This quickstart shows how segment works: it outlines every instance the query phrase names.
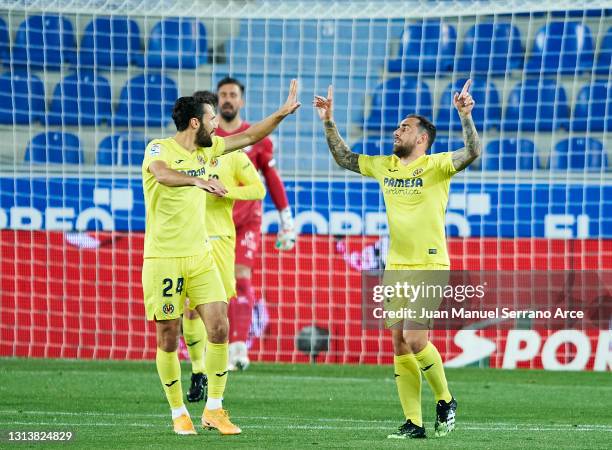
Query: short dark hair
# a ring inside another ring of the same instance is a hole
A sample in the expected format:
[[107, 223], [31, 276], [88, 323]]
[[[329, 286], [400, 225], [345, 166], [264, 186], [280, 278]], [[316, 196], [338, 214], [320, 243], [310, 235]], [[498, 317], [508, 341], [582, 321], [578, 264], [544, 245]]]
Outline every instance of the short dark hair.
[[193, 93], [193, 97], [202, 103], [208, 104], [212, 106], [215, 111], [218, 105], [218, 97], [216, 93], [206, 90], [201, 90]]
[[234, 78], [228, 76], [220, 80], [217, 84], [217, 92], [223, 85], [233, 84], [239, 87], [241, 91], [241, 94], [244, 95], [245, 89], [244, 85], [238, 80]]
[[196, 118], [201, 120], [204, 114], [204, 104], [202, 103], [192, 96], [181, 97], [176, 100], [173, 110], [172, 117], [176, 127], [177, 131], [183, 131], [187, 129], [191, 118]]
[[423, 131], [427, 133], [428, 137], [428, 146], [427, 150], [429, 150], [433, 144], [435, 140], [437, 131], [435, 125], [428, 119], [424, 116], [417, 114], [412, 114], [406, 118], [416, 118], [419, 122], [419, 128]]

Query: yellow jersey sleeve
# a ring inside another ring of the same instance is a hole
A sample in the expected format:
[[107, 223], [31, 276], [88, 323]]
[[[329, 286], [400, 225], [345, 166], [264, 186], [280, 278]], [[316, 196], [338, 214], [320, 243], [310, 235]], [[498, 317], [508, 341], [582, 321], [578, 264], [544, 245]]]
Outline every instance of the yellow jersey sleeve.
[[150, 164], [154, 161], [160, 160], [166, 162], [168, 161], [168, 151], [162, 144], [159, 140], [152, 140], [147, 146], [145, 150], [145, 155], [143, 161], [142, 168], [144, 173], [148, 172], [148, 168]]
[[456, 174], [457, 172], [452, 161], [452, 152], [445, 152], [436, 154], [430, 156], [433, 162], [435, 167], [445, 176], [449, 178]]
[[217, 136], [213, 136], [212, 139], [213, 144], [212, 145], [210, 152], [211, 157], [218, 157], [224, 154], [225, 152], [225, 139], [222, 137]]
[[233, 165], [233, 171], [239, 184], [238, 186], [227, 187], [228, 192], [225, 197], [235, 200], [261, 200], [265, 195], [266, 191], [258, 173], [248, 156], [241, 150], [235, 154], [232, 161]]
[[359, 168], [362, 175], [369, 177], [376, 178], [375, 171], [375, 163], [376, 157], [360, 154], [358, 160]]

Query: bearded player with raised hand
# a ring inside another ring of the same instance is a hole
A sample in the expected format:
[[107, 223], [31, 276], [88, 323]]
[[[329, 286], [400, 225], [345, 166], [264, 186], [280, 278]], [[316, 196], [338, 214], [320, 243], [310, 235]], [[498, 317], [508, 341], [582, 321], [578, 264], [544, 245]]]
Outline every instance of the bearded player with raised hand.
[[[228, 312], [230, 323], [229, 369], [245, 370], [249, 364], [247, 342], [255, 299], [255, 292], [252, 286], [252, 270], [261, 240], [262, 212], [262, 200], [237, 200], [234, 206], [233, 219], [236, 229], [236, 251], [235, 270], [237, 298], [230, 302]], [[283, 182], [275, 166], [272, 141], [268, 138], [244, 150], [258, 171], [262, 174], [273, 202], [280, 215], [280, 228], [275, 246], [279, 250], [292, 250], [296, 240], [293, 217]], [[217, 89], [219, 104], [219, 126], [216, 131], [218, 136], [230, 136], [247, 130], [251, 125], [242, 119], [240, 112], [244, 105], [245, 88], [241, 82], [234, 78], [226, 77], [218, 82]]]
[[281, 121], [301, 106], [297, 101], [297, 80], [292, 80], [288, 99], [276, 112], [241, 133], [225, 138], [214, 136], [214, 130], [217, 124], [216, 114], [212, 105], [203, 103], [192, 97], [181, 97], [176, 102], [172, 114], [178, 132], [171, 138], [153, 140], [147, 147], [142, 167], [143, 186], [146, 211], [146, 223], [142, 280], [147, 320], [155, 321], [157, 340], [156, 367], [171, 410], [174, 430], [178, 434], [197, 434], [183, 400], [180, 365], [177, 351], [180, 332], [180, 319], [187, 293], [191, 309], [196, 309], [204, 323], [208, 336], [205, 364], [206, 372], [214, 375], [209, 382], [208, 397], [202, 417], [202, 427], [210, 429], [216, 428], [221, 434], [238, 434], [242, 431], [231, 422], [227, 413], [221, 406], [227, 378], [228, 338], [227, 297], [212, 253], [205, 222], [207, 191], [222, 197], [228, 192], [218, 181], [208, 181], [206, 165], [208, 159], [218, 157], [225, 153], [252, 145], [271, 133]]
[[[383, 192], [389, 226], [390, 243], [385, 276], [389, 273], [424, 271], [448, 271], [450, 264], [446, 245], [445, 216], [451, 177], [471, 164], [480, 154], [481, 145], [471, 114], [474, 102], [468, 91], [472, 80], [468, 80], [460, 93], [455, 93], [453, 101], [461, 121], [465, 146], [460, 150], [432, 155], [427, 154], [436, 136], [435, 126], [425, 117], [414, 114], [403, 119], [394, 133], [393, 155], [384, 156], [369, 156], [352, 152], [340, 136], [333, 119], [333, 88], [329, 87], [327, 98], [316, 96], [313, 102], [324, 125], [329, 148], [336, 162], [342, 167], [377, 180]], [[388, 438], [426, 438], [421, 409], [421, 372], [427, 380], [436, 400], [435, 435], [444, 436], [454, 429], [457, 403], [449, 391], [441, 358], [437, 349], [429, 340], [430, 322], [426, 319], [397, 319], [384, 321], [391, 330], [394, 353], [395, 379], [406, 422]], [[407, 307], [408, 298], [390, 300], [395, 308]]]

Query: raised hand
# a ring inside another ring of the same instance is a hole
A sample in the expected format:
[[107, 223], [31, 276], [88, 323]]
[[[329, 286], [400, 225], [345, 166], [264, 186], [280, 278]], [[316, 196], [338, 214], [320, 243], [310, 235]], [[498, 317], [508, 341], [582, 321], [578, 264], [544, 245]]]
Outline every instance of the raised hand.
[[333, 87], [331, 84], [328, 88], [327, 98], [316, 95], [313, 101], [313, 106], [316, 108], [320, 118], [323, 121], [333, 121]]
[[289, 93], [286, 101], [284, 105], [280, 109], [284, 115], [288, 115], [293, 113], [302, 105], [297, 100], [298, 83], [296, 79], [292, 79], [290, 86]]
[[473, 109], [474, 105], [474, 101], [472, 97], [469, 93], [469, 89], [472, 83], [472, 79], [468, 79], [464, 85], [460, 93], [455, 92], [453, 100], [454, 105], [458, 111], [460, 116], [465, 116], [470, 115]]

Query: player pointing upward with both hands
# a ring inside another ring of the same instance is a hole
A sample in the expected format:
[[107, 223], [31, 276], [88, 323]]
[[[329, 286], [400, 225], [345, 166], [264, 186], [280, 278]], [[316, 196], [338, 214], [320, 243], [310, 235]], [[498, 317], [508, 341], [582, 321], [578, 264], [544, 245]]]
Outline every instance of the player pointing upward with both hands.
[[[472, 80], [468, 80], [460, 93], [455, 93], [453, 101], [461, 119], [465, 147], [457, 151], [428, 155], [436, 135], [436, 127], [426, 118], [415, 113], [403, 119], [394, 133], [393, 154], [385, 156], [368, 156], [352, 152], [340, 136], [333, 119], [333, 87], [329, 87], [327, 98], [316, 96], [313, 103], [324, 125], [329, 148], [336, 162], [342, 167], [377, 180], [383, 192], [389, 226], [390, 244], [385, 277], [392, 271], [448, 271], [450, 264], [446, 246], [445, 225], [445, 214], [451, 177], [468, 166], [480, 155], [481, 145], [471, 114], [474, 102], [468, 91]], [[406, 422], [388, 438], [425, 438], [421, 407], [421, 372], [432, 388], [437, 404], [435, 429], [436, 435], [443, 436], [454, 429], [457, 403], [449, 391], [440, 354], [428, 338], [431, 324], [427, 319], [400, 319], [386, 320], [386, 326], [391, 329], [393, 339], [395, 379]], [[408, 306], [406, 297], [390, 300], [389, 306], [396, 309]]]

